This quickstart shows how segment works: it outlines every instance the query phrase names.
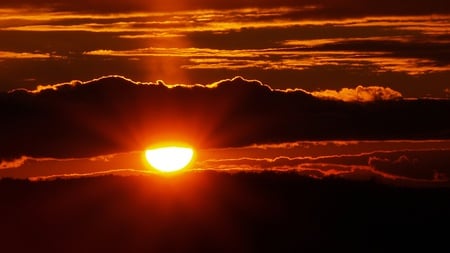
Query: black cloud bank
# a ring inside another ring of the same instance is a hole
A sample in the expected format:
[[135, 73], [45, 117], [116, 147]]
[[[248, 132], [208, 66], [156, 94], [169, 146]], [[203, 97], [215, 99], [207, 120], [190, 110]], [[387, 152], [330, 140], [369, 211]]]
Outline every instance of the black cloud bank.
[[288, 91], [274, 90], [258, 81], [238, 77], [203, 86], [169, 86], [162, 83], [137, 83], [121, 77], [111, 76], [84, 82], [75, 82], [57, 85], [37, 91], [17, 90], [0, 94], [0, 159], [10, 159], [22, 156], [67, 158], [72, 157], [84, 157], [142, 149], [155, 142], [166, 141], [185, 141], [202, 148], [243, 146], [258, 143], [272, 143], [301, 140], [347, 139], [450, 139], [450, 100], [431, 100], [427, 99], [409, 100], [401, 99], [366, 102], [345, 102], [318, 98], [302, 90]]

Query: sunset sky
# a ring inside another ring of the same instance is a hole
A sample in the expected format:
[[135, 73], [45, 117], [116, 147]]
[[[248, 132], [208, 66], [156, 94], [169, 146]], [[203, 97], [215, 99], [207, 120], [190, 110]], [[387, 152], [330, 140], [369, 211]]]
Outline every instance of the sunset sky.
[[193, 170], [260, 170], [294, 171], [317, 178], [332, 175], [355, 179], [379, 178], [384, 180], [426, 184], [448, 184], [450, 175], [450, 6], [446, 0], [389, 0], [368, 1], [335, 0], [221, 1], [196, 0], [158, 1], [137, 0], [119, 1], [93, 0], [68, 1], [56, 0], [1, 0], [0, 6], [0, 177], [38, 178], [103, 173], [146, 173], [151, 171], [142, 160], [143, 150], [154, 143], [164, 141], [184, 141], [198, 148]]

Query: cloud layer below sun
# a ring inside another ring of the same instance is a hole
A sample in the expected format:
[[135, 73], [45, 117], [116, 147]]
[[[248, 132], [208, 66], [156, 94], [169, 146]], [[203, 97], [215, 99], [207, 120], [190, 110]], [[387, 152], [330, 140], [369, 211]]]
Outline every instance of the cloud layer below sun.
[[[302, 175], [318, 178], [322, 178], [330, 176], [355, 180], [372, 180], [400, 185], [415, 186], [448, 186], [450, 173], [450, 163], [447, 157], [450, 150], [450, 141], [444, 140], [412, 141], [401, 140], [397, 141], [304, 141], [265, 145], [255, 145], [237, 148], [203, 149], [197, 150], [197, 157], [195, 162], [189, 170], [200, 171], [216, 171], [229, 173], [270, 171], [281, 172], [294, 171]], [[28, 178], [33, 180], [113, 174], [120, 175], [130, 175], [154, 173], [145, 162], [143, 151], [136, 151], [88, 158], [66, 159], [42, 158], [23, 157], [13, 161], [0, 163], [0, 177]]]

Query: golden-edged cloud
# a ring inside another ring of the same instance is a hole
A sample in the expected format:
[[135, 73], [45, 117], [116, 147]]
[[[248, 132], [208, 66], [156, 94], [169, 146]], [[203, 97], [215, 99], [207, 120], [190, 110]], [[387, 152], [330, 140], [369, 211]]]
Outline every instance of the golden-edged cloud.
[[234, 50], [203, 48], [139, 48], [132, 50], [115, 50], [101, 49], [84, 52], [83, 55], [100, 56], [127, 57], [177, 57], [188, 58], [190, 63], [180, 66], [181, 68], [192, 69], [229, 69], [234, 70], [239, 69], [254, 68], [266, 70], [302, 70], [312, 68], [319, 66], [334, 66], [339, 65], [354, 69], [360, 68], [364, 66], [373, 66], [377, 72], [403, 72], [415, 75], [433, 72], [450, 71], [450, 65], [438, 65], [433, 59], [424, 59], [409, 57], [398, 57], [388, 52], [333, 51], [310, 51], [299, 48], [278, 48]]
[[358, 86], [355, 88], [344, 88], [338, 91], [334, 90], [330, 90], [318, 91], [312, 92], [313, 95], [321, 98], [330, 99], [334, 99], [346, 101], [358, 101], [362, 102], [382, 100], [387, 100], [398, 99], [402, 98], [402, 94], [388, 87], [368, 86], [366, 87], [362, 86]]
[[50, 54], [51, 53], [28, 52], [16, 52], [4, 51], [0, 51], [0, 60], [11, 59], [44, 59], [55, 58], [53, 59], [59, 58], [63, 58], [62, 56]]
[[26, 157], [19, 157], [21, 158], [17, 158], [10, 160], [6, 160], [0, 159], [0, 170], [3, 169], [12, 169], [17, 168], [22, 166], [28, 158]]

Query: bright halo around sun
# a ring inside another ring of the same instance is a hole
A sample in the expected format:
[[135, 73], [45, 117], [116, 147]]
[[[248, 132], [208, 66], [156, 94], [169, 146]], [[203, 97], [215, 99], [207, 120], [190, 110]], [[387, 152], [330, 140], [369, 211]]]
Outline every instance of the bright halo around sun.
[[194, 155], [194, 151], [191, 147], [175, 146], [165, 146], [163, 147], [153, 148], [145, 150], [145, 156], [148, 163], [154, 168], [162, 172], [175, 172], [187, 167], [192, 160]]

